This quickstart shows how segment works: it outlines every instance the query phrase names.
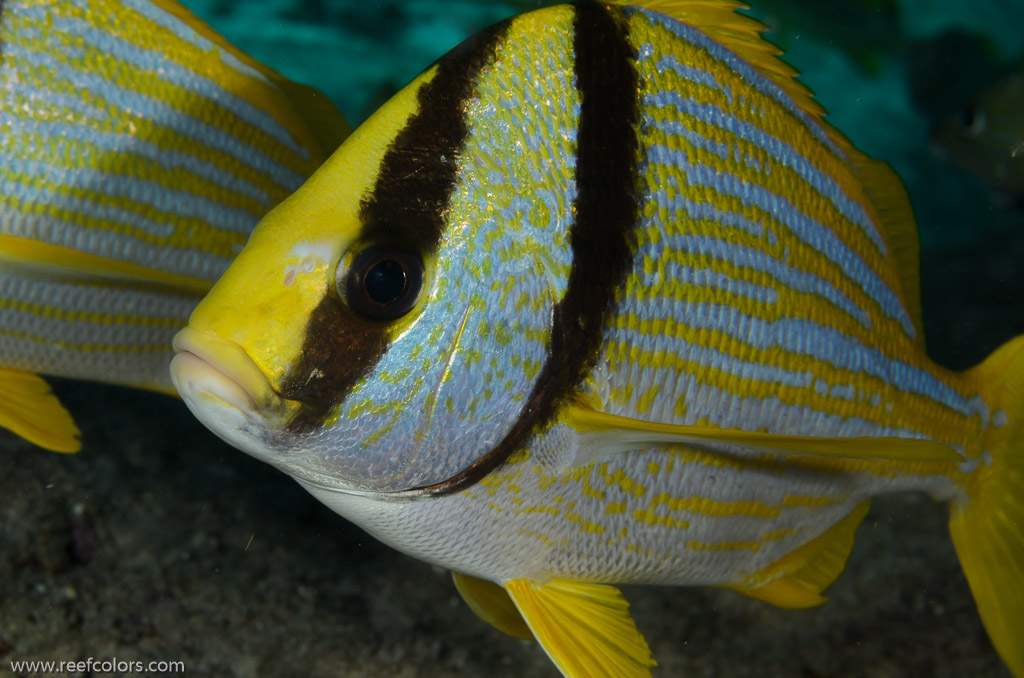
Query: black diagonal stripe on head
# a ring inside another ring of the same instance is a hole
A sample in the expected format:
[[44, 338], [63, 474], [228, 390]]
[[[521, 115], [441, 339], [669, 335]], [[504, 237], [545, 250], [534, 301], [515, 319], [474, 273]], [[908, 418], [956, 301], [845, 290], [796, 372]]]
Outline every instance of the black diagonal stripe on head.
[[[396, 246], [426, 255], [437, 249], [444, 230], [445, 216], [456, 181], [457, 159], [468, 133], [465, 115], [466, 102], [472, 97], [477, 74], [493, 57], [496, 46], [507, 29], [507, 21], [472, 36], [438, 60], [436, 74], [417, 91], [418, 109], [385, 152], [374, 188], [361, 204], [362, 242]], [[287, 429], [295, 433], [309, 432], [321, 426], [331, 409], [344, 399], [358, 381], [370, 373], [389, 346], [388, 324], [364, 319], [346, 307], [328, 290], [308, 322], [300, 362], [283, 386], [281, 396], [304, 404]]]
[[574, 258], [565, 295], [553, 312], [549, 354], [517, 423], [491, 453], [446, 482], [416, 490], [421, 494], [447, 494], [472, 485], [528, 443], [531, 436], [549, 425], [557, 410], [578, 387], [597, 360], [607, 316], [613, 311], [615, 292], [627, 275], [632, 262], [631, 234], [639, 218], [638, 175], [639, 152], [637, 134], [640, 115], [638, 96], [637, 54], [628, 41], [621, 10], [594, 3], [581, 3], [575, 7], [574, 31], [575, 75], [581, 100], [576, 155], [577, 196], [574, 204], [575, 220], [569, 235]]

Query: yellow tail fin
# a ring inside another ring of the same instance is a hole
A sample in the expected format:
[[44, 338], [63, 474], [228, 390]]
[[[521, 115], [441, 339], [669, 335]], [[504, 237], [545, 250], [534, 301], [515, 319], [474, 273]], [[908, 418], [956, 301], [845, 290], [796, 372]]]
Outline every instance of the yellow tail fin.
[[954, 543], [984, 624], [994, 645], [1016, 678], [1024, 678], [1024, 514], [1024, 335], [1004, 345], [970, 373], [990, 410], [990, 420], [980, 437], [984, 452], [978, 467], [968, 478], [966, 499], [953, 503], [950, 526]]

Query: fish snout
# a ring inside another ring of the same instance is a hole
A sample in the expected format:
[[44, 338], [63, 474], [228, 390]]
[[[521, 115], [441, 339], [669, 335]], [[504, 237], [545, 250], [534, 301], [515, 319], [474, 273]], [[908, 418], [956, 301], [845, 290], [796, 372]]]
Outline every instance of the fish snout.
[[173, 338], [173, 347], [176, 354], [170, 365], [171, 378], [175, 387], [193, 413], [206, 423], [213, 413], [211, 409], [221, 410], [226, 407], [267, 429], [281, 429], [298, 408], [298, 404], [284, 399], [277, 394], [261, 369], [239, 344], [219, 337], [209, 332], [186, 327]]

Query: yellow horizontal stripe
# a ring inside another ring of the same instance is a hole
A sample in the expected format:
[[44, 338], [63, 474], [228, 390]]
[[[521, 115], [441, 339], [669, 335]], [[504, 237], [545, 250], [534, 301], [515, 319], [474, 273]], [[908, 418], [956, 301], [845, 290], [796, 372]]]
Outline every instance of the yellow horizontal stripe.
[[[958, 440], [968, 419], [927, 396], [898, 390], [872, 375], [836, 367], [807, 355], [791, 353], [776, 348], [759, 349], [715, 330], [695, 330], [674, 319], [641, 320], [633, 316], [620, 316], [614, 319], [614, 326], [652, 337], [652, 344], [663, 343], [666, 337], [681, 338], [693, 345], [713, 347], [727, 359], [732, 358], [757, 365], [773, 366], [796, 373], [808, 373], [812, 375], [808, 386], [796, 386], [742, 378], [724, 370], [697, 363], [666, 350], [649, 350], [624, 342], [609, 342], [604, 352], [611, 370], [624, 369], [631, 365], [646, 369], [671, 369], [680, 375], [691, 375], [699, 381], [740, 397], [776, 398], [785, 405], [804, 405], [825, 413], [847, 417], [854, 416], [886, 426], [896, 426], [922, 431], [939, 440]], [[851, 385], [860, 396], [850, 400], [822, 395], [815, 388], [816, 379], [838, 387]], [[916, 353], [909, 353], [903, 358], [907, 363], [929, 371], [937, 369]], [[947, 374], [940, 372], [937, 377], [945, 380]], [[878, 394], [877, 407], [871, 400]]]
[[[123, 174], [128, 171], [132, 182], [150, 181], [178, 191], [188, 192], [231, 207], [260, 215], [287, 195], [287, 189], [272, 180], [268, 174], [237, 159], [233, 154], [206, 146], [203, 139], [176, 132], [156, 121], [127, 114], [89, 91], [76, 88], [73, 84], [55, 80], [48, 70], [25, 66], [20, 72], [29, 84], [51, 95], [63, 95], [79, 99], [83, 104], [101, 110], [103, 117], [86, 120], [70, 109], [55, 108], [52, 104], [41, 109], [24, 96], [20, 97], [26, 104], [14, 107], [5, 113], [13, 120], [31, 121], [38, 127], [38, 133], [7, 137], [4, 143], [21, 158], [57, 163], [62, 167]], [[265, 200], [258, 200], [194, 174], [181, 167], [169, 167], [131, 152], [135, 139], [145, 139], [146, 144], [163, 152], [188, 155], [223, 174], [246, 182], [266, 196]], [[102, 134], [120, 137], [125, 151], [117, 152], [103, 149], [87, 141], [54, 137], [47, 129], [47, 122], [87, 125], [91, 134]]]
[[716, 517], [737, 516], [743, 516], [769, 519], [777, 517], [782, 511], [777, 507], [771, 506], [758, 501], [739, 501], [723, 502], [703, 497], [696, 497], [678, 498], [666, 493], [662, 493], [653, 497], [650, 505], [652, 511], [663, 505], [674, 511], [687, 511]]
[[757, 541], [743, 540], [716, 542], [710, 542], [688, 541], [685, 544], [686, 548], [702, 551], [716, 551], [747, 550], [756, 551], [769, 542], [782, 539], [794, 533], [791, 528], [786, 528], [766, 533]]
[[[751, 87], [742, 77], [702, 48], [678, 39], [664, 27], [645, 20], [634, 24], [633, 29], [636, 39], [656, 48], [655, 61], [661, 55], [672, 55], [681, 63], [713, 75], [720, 89], [696, 86], [668, 69], [653, 71], [649, 74], [655, 89], [691, 92], [736, 117], [750, 121], [772, 134], [789, 142], [822, 172], [836, 178], [855, 200], [866, 202], [855, 171], [846, 160], [813, 137], [802, 121], [772, 98]], [[830, 134], [831, 141], [837, 141], [838, 134]], [[840, 140], [841, 147], [847, 145]]]
[[162, 327], [171, 329], [180, 328], [187, 319], [173, 316], [149, 316], [105, 313], [90, 311], [82, 311], [49, 305], [25, 302], [7, 298], [0, 298], [0, 310], [21, 312], [44, 318], [74, 323], [86, 323], [107, 326]]
[[[26, 86], [39, 91], [76, 98], [85, 105], [100, 111], [104, 117], [87, 120], [91, 132], [124, 136], [126, 147], [130, 147], [134, 138], [145, 139], [148, 144], [163, 151], [190, 155], [223, 173], [244, 180], [267, 195], [270, 203], [275, 203], [287, 195], [287, 188], [277, 184], [265, 173], [243, 162], [227, 152], [214, 149], [204, 144], [204, 140], [171, 130], [157, 121], [130, 114], [92, 92], [76, 87], [72, 83], [56, 80], [50, 70], [21, 63], [16, 59], [6, 58], [16, 67]], [[183, 189], [243, 209], [253, 210], [252, 199], [235, 193], [207, 180], [205, 187], [201, 179], [188, 177], [184, 170], [168, 170], [155, 163], [138, 162], [133, 169], [133, 179], [154, 181], [177, 189], [177, 180], [186, 179]], [[124, 170], [125, 160], [122, 154], [91, 149], [87, 143], [63, 140], [59, 154], [44, 146], [39, 149], [49, 157], [60, 158], [61, 163], [74, 160], [76, 155], [85, 157], [90, 168], [102, 171], [109, 169], [115, 173]], [[36, 116], [35, 108], [22, 106], [20, 110], [31, 115], [19, 117], [37, 121], [55, 119], [65, 122], [76, 122], [74, 111], [61, 109], [44, 112]], [[164, 101], [176, 109], [188, 103], [187, 116], [196, 113], [195, 95], [183, 90], [171, 91], [180, 98], [176, 101]], [[256, 147], [266, 152], [254, 129], [235, 131], [236, 139], [256, 140]], [[304, 176], [313, 168], [293, 166], [292, 170]], [[68, 67], [76, 67], [80, 64], [64, 61]], [[272, 205], [262, 205], [257, 208], [262, 212]], [[44, 143], [52, 143], [49, 137], [43, 136]], [[26, 157], [32, 157], [26, 149], [22, 154]]]
[[781, 506], [788, 508], [816, 508], [833, 505], [846, 500], [848, 495], [842, 494], [832, 496], [826, 496], [820, 495], [816, 496], [796, 495], [785, 494], [782, 499]]
[[[5, 149], [26, 160], [58, 165], [62, 170], [87, 170], [107, 173], [112, 180], [122, 176], [126, 184], [154, 183], [180, 193], [188, 193], [228, 207], [248, 212], [259, 218], [275, 202], [286, 196], [286, 189], [268, 180], [268, 176], [253, 169], [226, 153], [201, 147], [202, 140], [181, 136], [147, 122], [139, 121], [135, 129], [119, 130], [105, 130], [107, 134], [118, 137], [124, 151], [110, 151], [89, 141], [64, 138], [56, 140], [48, 128], [46, 119], [34, 108], [31, 117], [11, 115], [12, 120], [21, 119], [30, 123], [36, 131], [30, 134], [10, 135], [4, 142]], [[244, 181], [267, 197], [258, 199], [217, 183], [179, 166], [171, 167], [132, 151], [133, 139], [139, 133], [168, 140], [174, 144], [159, 150], [189, 156], [228, 176]], [[44, 185], [55, 189], [63, 185], [48, 181]], [[138, 203], [143, 209], [158, 210], [144, 203]], [[89, 194], [103, 196], [107, 194], [92, 190]], [[123, 197], [109, 196], [113, 199], [129, 200]], [[19, 176], [12, 171], [10, 177]], [[94, 125], [92, 131], [100, 132]]]
[[[160, 52], [160, 59], [175, 63], [219, 85], [225, 93], [247, 101], [255, 108], [267, 112], [293, 134], [302, 133], [304, 125], [279, 91], [264, 78], [253, 78], [228, 66], [220, 55], [221, 47], [207, 51], [118, 2], [110, 0], [94, 0], [87, 6], [61, 5], [58, 12], [61, 17], [81, 20], [143, 50]], [[275, 139], [233, 115], [224, 115], [222, 104], [211, 102], [205, 106], [195, 105], [199, 98], [163, 79], [158, 74], [87, 45], [81, 37], [68, 33], [54, 33], [41, 21], [33, 24], [42, 30], [47, 42], [38, 46], [73, 69], [103, 74], [113, 83], [174, 105], [176, 101], [190, 101], [189, 115], [240, 138], [259, 139], [258, 144], [279, 161], [306, 175], [315, 168], [315, 161], [304, 161]], [[307, 147], [315, 147], [315, 141], [304, 134], [298, 142]], [[13, 26], [12, 33], [15, 37], [28, 34], [22, 26]], [[197, 32], [183, 25], [180, 33], [194, 36]], [[60, 41], [66, 49], [53, 49], [55, 39]], [[133, 26], [135, 30], [125, 31], [123, 26]]]
[[21, 265], [44, 271], [69, 272], [94, 278], [119, 279], [166, 286], [174, 289], [204, 295], [213, 284], [203, 279], [166, 272], [127, 262], [97, 256], [46, 243], [0, 234], [0, 261], [6, 260]]
[[152, 345], [134, 344], [121, 344], [78, 342], [66, 340], [61, 340], [14, 330], [8, 330], [0, 328], [0, 337], [9, 337], [14, 339], [31, 341], [67, 350], [85, 353], [116, 353], [139, 354], [166, 352], [170, 355], [173, 351], [169, 342]]
[[[670, 211], [650, 202], [645, 209], [650, 215], [655, 215], [659, 224], [663, 224], [668, 234], [704, 235], [760, 250], [791, 267], [813, 275], [828, 283], [867, 313], [876, 337], [880, 334], [901, 337], [906, 333], [899, 320], [886, 315], [873, 297], [823, 253], [804, 242], [774, 215], [755, 206], [744, 206], [737, 197], [716, 193], [712, 187], [690, 186], [681, 181], [680, 195], [695, 203], [709, 203], [717, 209], [742, 215], [756, 223], [761, 223], [775, 235], [775, 242], [713, 221], [694, 219], [683, 209]], [[778, 305], [786, 309], [799, 308], [847, 331], [868, 336], [869, 330], [823, 297], [788, 289], [766, 274], [752, 268], [743, 270], [758, 273], [751, 282], [775, 289], [781, 296]], [[815, 205], [828, 202], [816, 195], [803, 199], [793, 194], [793, 188], [782, 186], [776, 193], [792, 201], [795, 207], [823, 224], [828, 224], [839, 237], [845, 232], [862, 230], [845, 220], [833, 207], [834, 214], [816, 214], [804, 204]], [[860, 254], [866, 263], [891, 290], [898, 291], [900, 286], [892, 267], [875, 253]], [[657, 191], [668, 185], [670, 177], [678, 177], [679, 171], [673, 167], [652, 163], [648, 167], [648, 185]], [[713, 153], [691, 146], [687, 140], [681, 140], [678, 144], [693, 162], [701, 162], [717, 168], [722, 159]], [[680, 252], [675, 255], [675, 261], [692, 265], [699, 255]], [[794, 296], [801, 300], [794, 305], [786, 305]], [[655, 263], [661, 270], [669, 259]], [[802, 181], [793, 174], [793, 182]], [[870, 248], [875, 246], [864, 237]]]

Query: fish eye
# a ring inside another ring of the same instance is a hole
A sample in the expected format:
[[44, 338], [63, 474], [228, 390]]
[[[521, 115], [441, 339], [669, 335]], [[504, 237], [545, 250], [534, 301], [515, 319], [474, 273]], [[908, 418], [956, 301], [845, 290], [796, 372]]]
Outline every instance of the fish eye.
[[984, 111], [972, 105], [966, 106], [957, 113], [957, 123], [963, 135], [970, 138], [975, 138], [981, 135], [985, 130], [987, 123], [987, 119]]
[[419, 256], [403, 250], [380, 246], [371, 246], [353, 255], [348, 266], [339, 269], [338, 292], [346, 303], [356, 312], [374, 320], [394, 320], [408, 313], [418, 300], [424, 281], [424, 268], [422, 260]]

